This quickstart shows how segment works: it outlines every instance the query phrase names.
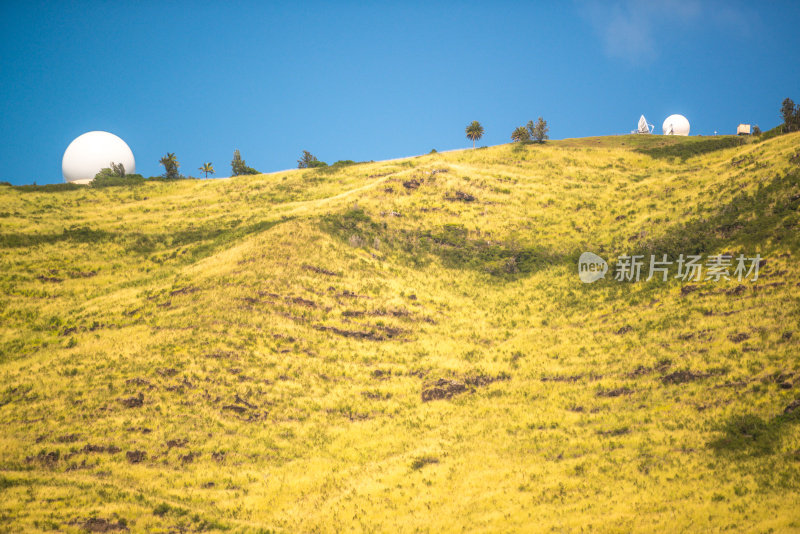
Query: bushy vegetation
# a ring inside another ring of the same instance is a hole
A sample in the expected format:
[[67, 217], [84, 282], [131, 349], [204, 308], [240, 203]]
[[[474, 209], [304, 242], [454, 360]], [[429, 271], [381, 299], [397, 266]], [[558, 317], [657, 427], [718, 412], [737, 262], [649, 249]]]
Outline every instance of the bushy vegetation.
[[674, 144], [660, 143], [653, 146], [642, 147], [637, 150], [642, 153], [654, 158], [667, 159], [677, 158], [684, 161], [692, 157], [733, 147], [742, 145], [747, 143], [749, 139], [739, 136], [729, 135], [731, 136], [716, 136], [707, 138], [699, 137], [690, 138], [685, 142]]
[[246, 165], [246, 162], [242, 158], [239, 150], [237, 148], [234, 152], [233, 158], [231, 164], [232, 171], [232, 176], [253, 175], [259, 174], [260, 172]]
[[326, 167], [327, 163], [319, 160], [312, 154], [306, 150], [302, 150], [301, 158], [297, 160], [298, 168], [309, 168]]
[[510, 137], [512, 141], [520, 143], [525, 142], [530, 140], [530, 133], [525, 126], [521, 126], [514, 129]]
[[127, 174], [123, 164], [118, 164], [111, 162], [109, 167], [101, 169], [95, 176], [89, 185], [95, 188], [118, 186], [123, 186], [138, 185], [144, 182], [144, 177], [139, 174]]
[[180, 164], [177, 159], [175, 153], [168, 153], [160, 159], [159, 163], [163, 166], [165, 170], [163, 178], [167, 180], [176, 180], [184, 178], [179, 172]]
[[791, 98], [786, 98], [782, 103], [781, 114], [784, 121], [783, 126], [783, 131], [788, 133], [789, 132], [800, 130], [800, 105], [796, 105]]
[[341, 171], [343, 168], [359, 164], [360, 163], [353, 160], [339, 160], [328, 166], [325, 162], [320, 162], [316, 165], [311, 165], [315, 170], [312, 176], [324, 176], [334, 174]]
[[535, 123], [533, 121], [529, 121], [526, 127], [529, 133], [530, 139], [538, 143], [542, 143], [549, 138], [548, 132], [550, 131], [546, 121], [540, 116]]
[[129, 186], [144, 184], [145, 178], [140, 174], [128, 174], [123, 177], [113, 175], [103, 174], [102, 172], [97, 174], [89, 185], [94, 188], [110, 187], [115, 186]]
[[[222, 180], [143, 180], [134, 187], [0, 187], [0, 427], [0, 522], [8, 531], [174, 531], [377, 532], [574, 530], [611, 531], [790, 531], [797, 528], [796, 495], [800, 489], [799, 309], [800, 132], [759, 141], [631, 135], [504, 145], [383, 162], [340, 161], [328, 167]], [[616, 282], [612, 272], [592, 285], [579, 282], [576, 263], [582, 251], [594, 251], [613, 266], [620, 254], [759, 253], [764, 260], [757, 280]]]
[[4, 184], [11, 187], [15, 190], [22, 192], [49, 192], [72, 191], [81, 189], [87, 186], [68, 182], [64, 183], [48, 184], [38, 185], [34, 182], [33, 184], [19, 185], [15, 186], [9, 183]]
[[759, 142], [768, 140], [772, 138], [783, 134], [784, 125], [781, 124], [769, 130], [762, 132], [759, 136], [756, 141]]

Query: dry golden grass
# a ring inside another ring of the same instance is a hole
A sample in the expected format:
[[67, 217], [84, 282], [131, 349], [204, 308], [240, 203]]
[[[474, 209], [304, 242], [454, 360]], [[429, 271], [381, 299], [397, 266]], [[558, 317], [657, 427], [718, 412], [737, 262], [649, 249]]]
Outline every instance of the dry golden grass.
[[[2, 266], [0, 312], [0, 530], [12, 531], [82, 530], [295, 532], [384, 531], [786, 531], [800, 529], [800, 410], [783, 414], [800, 390], [798, 228], [800, 133], [738, 146], [736, 140], [631, 136], [556, 141], [543, 145], [499, 146], [325, 170], [302, 170], [240, 178], [53, 192], [0, 188]], [[680, 281], [623, 283], [608, 279], [586, 286], [577, 279], [577, 258], [586, 249], [612, 260], [624, 253], [760, 253], [767, 261], [757, 282], [702, 282], [691, 292]], [[423, 402], [423, 392], [439, 379], [462, 386], [452, 396]]]

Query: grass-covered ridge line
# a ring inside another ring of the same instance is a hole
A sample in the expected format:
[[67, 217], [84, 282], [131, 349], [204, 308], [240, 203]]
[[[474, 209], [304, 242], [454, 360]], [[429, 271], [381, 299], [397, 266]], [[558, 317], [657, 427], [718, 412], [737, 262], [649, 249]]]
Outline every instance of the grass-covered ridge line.
[[[220, 180], [145, 181], [134, 186], [39, 188], [0, 187], [0, 425], [0, 526], [11, 531], [181, 531], [274, 532], [403, 531], [679, 530], [786, 531], [797, 529], [800, 487], [798, 233], [800, 133], [743, 144], [740, 138], [602, 137], [494, 147]], [[621, 254], [759, 253], [765, 260], [757, 282], [616, 282], [610, 277], [588, 286], [577, 280], [577, 256], [588, 249], [613, 262]]]

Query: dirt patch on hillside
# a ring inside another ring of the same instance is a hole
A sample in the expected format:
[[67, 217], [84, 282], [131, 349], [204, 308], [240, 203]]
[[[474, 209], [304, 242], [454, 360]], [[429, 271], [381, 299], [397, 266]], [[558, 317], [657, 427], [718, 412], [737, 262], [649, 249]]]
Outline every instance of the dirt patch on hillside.
[[796, 399], [784, 408], [784, 414], [790, 414], [795, 412], [796, 411], [800, 410], [800, 399]]
[[400, 337], [406, 332], [399, 328], [388, 326], [375, 326], [373, 330], [367, 331], [351, 330], [343, 329], [331, 326], [318, 325], [314, 325], [315, 330], [330, 332], [344, 337], [374, 341], [383, 341]]
[[37, 279], [44, 282], [59, 283], [63, 282], [63, 279], [61, 278], [50, 276], [41, 275], [37, 275], [36, 278]]
[[614, 429], [606, 430], [598, 430], [597, 433], [598, 435], [606, 437], [613, 437], [625, 435], [630, 433], [631, 431], [629, 427], [623, 427]]
[[376, 390], [370, 391], [362, 391], [361, 394], [364, 398], [371, 400], [387, 400], [391, 398], [392, 394], [388, 392], [383, 392]]
[[135, 408], [143, 406], [144, 397], [141, 392], [136, 396], [129, 397], [120, 400], [120, 403], [124, 406], [128, 408]]
[[664, 374], [661, 378], [662, 383], [667, 384], [680, 384], [697, 380], [709, 377], [712, 374], [696, 372], [689, 370], [679, 370], [665, 375]]
[[146, 388], [149, 390], [156, 389], [156, 386], [152, 384], [149, 380], [141, 377], [133, 377], [125, 381], [126, 386], [130, 386], [130, 389], [142, 388]]
[[147, 456], [145, 451], [137, 450], [127, 451], [126, 454], [127, 461], [132, 464], [136, 464], [146, 460]]
[[474, 391], [476, 387], [483, 387], [497, 381], [503, 381], [511, 379], [510, 375], [504, 373], [494, 376], [479, 373], [454, 379], [442, 378], [430, 381], [423, 385], [421, 396], [423, 402], [427, 402], [435, 400], [449, 399], [456, 395], [470, 391]]
[[621, 387], [607, 390], [603, 389], [599, 390], [596, 394], [596, 396], [601, 397], [605, 397], [610, 398], [617, 397], [625, 395], [630, 395], [634, 393], [634, 391], [626, 386]]
[[[336, 297], [357, 299], [361, 298], [368, 299], [373, 298], [366, 295], [361, 295], [349, 290], [343, 290], [343, 291], [335, 293]], [[332, 286], [328, 288], [328, 291], [335, 292], [336, 288]]]
[[372, 371], [371, 376], [378, 379], [384, 380], [388, 378], [392, 375], [392, 370], [376, 369]]
[[36, 456], [30, 456], [26, 457], [26, 462], [31, 463], [35, 462], [45, 467], [51, 468], [56, 466], [61, 459], [61, 453], [57, 450], [52, 451], [40, 451]]
[[644, 374], [648, 374], [652, 372], [658, 372], [664, 375], [667, 371], [673, 364], [672, 360], [668, 358], [663, 358], [657, 361], [653, 367], [648, 367], [640, 365], [635, 368], [628, 376], [639, 376]]
[[217, 350], [212, 352], [206, 353], [202, 356], [209, 358], [216, 359], [223, 359], [234, 360], [239, 358], [236, 352], [223, 350]]
[[458, 394], [465, 392], [467, 388], [464, 382], [442, 378], [429, 383], [424, 386], [421, 394], [422, 402], [427, 402], [433, 400], [449, 399]]
[[677, 339], [684, 341], [688, 341], [696, 338], [702, 340], [709, 340], [713, 338], [710, 330], [706, 329], [695, 332], [691, 332], [683, 333], [677, 335]]
[[301, 297], [295, 297], [291, 299], [292, 303], [306, 307], [314, 308], [318, 307], [316, 303], [310, 300], [305, 299]]
[[104, 446], [98, 445], [86, 444], [81, 450], [81, 452], [86, 453], [103, 453], [114, 454], [120, 452], [121, 450], [120, 448], [113, 445]]
[[475, 196], [471, 194], [461, 191], [455, 191], [454, 195], [446, 195], [444, 198], [447, 200], [452, 201], [473, 202], [477, 200]]
[[699, 290], [699, 286], [691, 284], [687, 284], [681, 288], [680, 292], [682, 296], [685, 296], [691, 293]]
[[308, 264], [303, 264], [301, 267], [305, 270], [313, 272], [318, 274], [322, 274], [328, 276], [338, 276], [338, 274], [332, 271], [323, 268]]
[[125, 531], [129, 530], [125, 521], [123, 519], [116, 522], [108, 519], [92, 517], [92, 518], [75, 519], [68, 524], [74, 526], [79, 526], [84, 530], [88, 532], [100, 532]]
[[192, 451], [184, 455], [179, 456], [179, 458], [183, 464], [187, 464], [192, 463], [195, 459], [201, 455], [200, 453]]
[[737, 285], [736, 287], [729, 289], [725, 291], [725, 294], [729, 296], [738, 296], [742, 294], [746, 291], [747, 287], [743, 285]]
[[189, 286], [180, 288], [173, 290], [169, 292], [169, 296], [173, 296], [190, 294], [199, 291], [200, 289], [196, 287]]
[[543, 382], [559, 382], [574, 383], [580, 380], [585, 377], [582, 375], [554, 375], [552, 376], [543, 376], [539, 379]]
[[156, 369], [156, 373], [163, 377], [172, 377], [178, 374], [179, 372], [177, 369], [173, 368], [158, 368], [160, 369]]

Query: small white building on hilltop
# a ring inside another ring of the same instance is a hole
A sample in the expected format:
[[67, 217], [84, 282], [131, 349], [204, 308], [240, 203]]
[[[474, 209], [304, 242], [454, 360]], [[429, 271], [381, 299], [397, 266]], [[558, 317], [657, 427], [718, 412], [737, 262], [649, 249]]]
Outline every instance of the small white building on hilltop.
[[737, 128], [737, 135], [750, 135], [751, 133], [751, 125], [749, 124], [739, 124]]

